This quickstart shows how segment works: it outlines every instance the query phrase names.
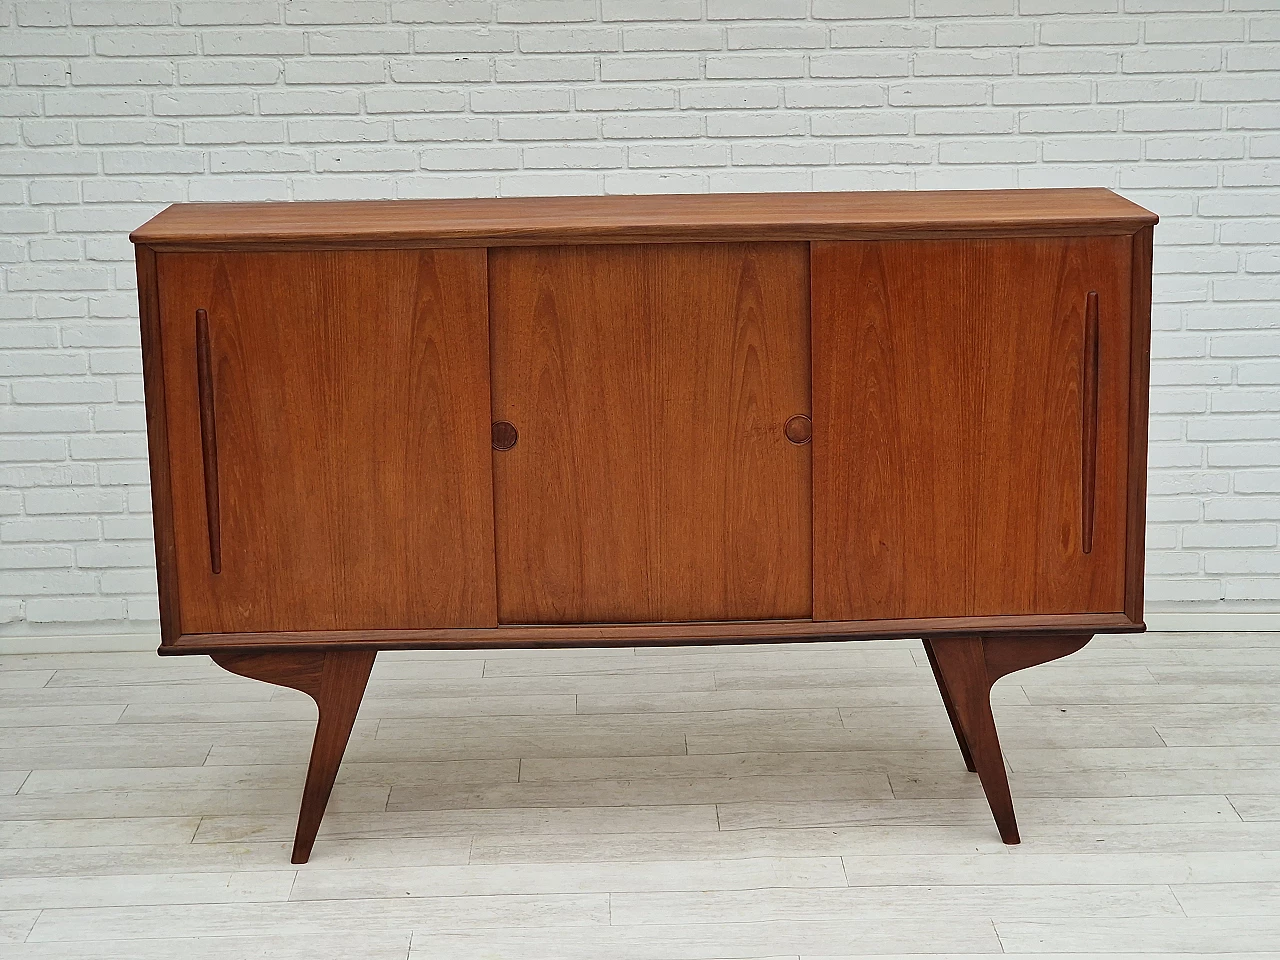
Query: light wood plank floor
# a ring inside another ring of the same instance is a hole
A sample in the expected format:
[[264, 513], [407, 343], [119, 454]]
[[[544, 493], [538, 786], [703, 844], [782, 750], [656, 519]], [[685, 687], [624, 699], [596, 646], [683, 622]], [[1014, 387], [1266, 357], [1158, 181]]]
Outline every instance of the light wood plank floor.
[[1275, 634], [1101, 636], [1078, 655], [1002, 680], [994, 694], [1024, 843], [1011, 849], [1000, 843], [975, 776], [965, 773], [920, 644], [895, 642], [642, 650], [384, 654], [379, 658], [311, 864], [295, 869], [287, 859], [315, 714], [306, 696], [226, 674], [203, 657], [164, 659], [146, 653], [56, 654], [0, 657], [0, 955], [9, 960], [61, 958], [347, 960], [693, 960], [875, 956], [1227, 957], [1280, 960], [1280, 645]]

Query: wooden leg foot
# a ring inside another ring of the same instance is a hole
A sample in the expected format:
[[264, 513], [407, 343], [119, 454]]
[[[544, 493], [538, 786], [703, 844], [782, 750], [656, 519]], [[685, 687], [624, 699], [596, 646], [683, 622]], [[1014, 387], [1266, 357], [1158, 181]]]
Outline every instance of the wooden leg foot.
[[999, 678], [1009, 673], [1065, 656], [1081, 648], [1092, 638], [1089, 634], [1051, 637], [944, 637], [926, 641], [926, 648], [963, 753], [967, 746], [969, 764], [978, 774], [1002, 839], [1006, 844], [1017, 844], [1020, 840], [1004, 762], [990, 705], [990, 689]]
[[316, 701], [319, 716], [303, 794], [291, 861], [295, 864], [307, 863], [329, 798], [376, 655], [376, 651], [338, 650], [213, 655], [214, 661], [230, 672], [303, 691]]

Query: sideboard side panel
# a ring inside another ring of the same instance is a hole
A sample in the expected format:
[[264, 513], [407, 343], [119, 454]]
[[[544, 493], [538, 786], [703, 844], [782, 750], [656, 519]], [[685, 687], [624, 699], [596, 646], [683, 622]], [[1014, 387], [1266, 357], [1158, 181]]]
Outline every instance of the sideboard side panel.
[[[161, 253], [157, 263], [183, 634], [488, 626], [496, 624], [489, 431], [486, 253], [483, 249], [254, 253]], [[210, 530], [216, 523], [222, 563], [215, 573]], [[216, 477], [217, 496], [206, 499], [207, 480]], [[201, 440], [215, 433], [214, 457]]]
[[786, 439], [787, 418], [809, 414], [809, 289], [807, 244], [761, 243], [512, 248], [490, 250], [494, 419], [513, 422], [520, 436], [512, 448], [493, 452], [500, 621], [507, 623], [745, 620], [809, 617], [811, 609], [810, 448]]
[[[814, 353], [815, 618], [824, 620], [1119, 612], [1124, 609], [1130, 338], [1130, 237], [821, 242], [813, 245]], [[1091, 302], [1098, 304], [1097, 378], [1091, 381], [1087, 331]], [[1089, 382], [1097, 382], [1096, 443], [1085, 428]], [[1094, 478], [1092, 512], [1084, 473]], [[1089, 546], [1085, 516], [1092, 518], [1093, 544]]]
[[1150, 372], [1153, 227], [1143, 227], [1132, 239], [1130, 414], [1128, 461], [1128, 520], [1125, 611], [1131, 622], [1142, 623], [1144, 614], [1144, 587]]
[[165, 395], [160, 312], [155, 250], [140, 244], [135, 248], [149, 461], [149, 467], [162, 645], [172, 645], [181, 634], [176, 544], [173, 523], [173, 508]]

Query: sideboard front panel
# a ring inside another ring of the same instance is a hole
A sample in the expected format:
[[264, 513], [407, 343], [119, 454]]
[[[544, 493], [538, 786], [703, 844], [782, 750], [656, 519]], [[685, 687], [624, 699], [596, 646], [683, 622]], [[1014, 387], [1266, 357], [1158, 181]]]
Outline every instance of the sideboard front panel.
[[[813, 244], [814, 348], [815, 618], [827, 620], [1112, 612], [1124, 610], [1125, 514], [1130, 326], [1130, 237], [839, 242]], [[1089, 424], [1096, 405], [1096, 434]]]
[[493, 565], [485, 250], [470, 250], [267, 253], [161, 253], [157, 260], [182, 633], [200, 633], [487, 626], [497, 623]]
[[787, 419], [810, 414], [808, 244], [760, 243], [507, 248], [490, 250], [490, 278], [494, 419], [515, 425], [516, 445], [493, 453], [499, 616], [504, 623], [736, 620], [809, 617], [811, 610], [811, 447], [787, 440]]

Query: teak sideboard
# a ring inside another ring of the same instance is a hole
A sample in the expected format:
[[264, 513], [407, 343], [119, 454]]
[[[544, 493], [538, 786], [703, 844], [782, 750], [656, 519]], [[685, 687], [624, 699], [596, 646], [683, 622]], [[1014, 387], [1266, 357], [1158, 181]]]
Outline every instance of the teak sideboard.
[[1000, 676], [1078, 651], [1097, 632], [1142, 631], [1152, 213], [1104, 189], [174, 205], [135, 231], [163, 654], [207, 654], [228, 671], [305, 691], [320, 711], [292, 860], [307, 861], [378, 649], [709, 644], [922, 637], [966, 766], [979, 775], [1003, 840], [1019, 840], [988, 692]]

